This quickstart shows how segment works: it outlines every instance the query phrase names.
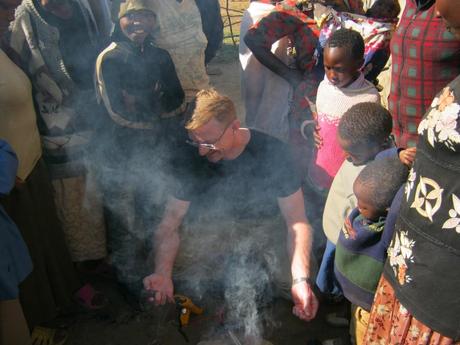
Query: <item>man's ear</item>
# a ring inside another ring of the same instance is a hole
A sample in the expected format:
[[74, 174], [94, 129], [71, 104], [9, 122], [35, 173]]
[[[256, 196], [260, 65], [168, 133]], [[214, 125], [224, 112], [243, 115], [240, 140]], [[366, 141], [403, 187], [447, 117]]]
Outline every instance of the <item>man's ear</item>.
[[239, 119], [236, 119], [232, 122], [231, 127], [233, 130], [237, 130], [241, 127], [241, 123]]

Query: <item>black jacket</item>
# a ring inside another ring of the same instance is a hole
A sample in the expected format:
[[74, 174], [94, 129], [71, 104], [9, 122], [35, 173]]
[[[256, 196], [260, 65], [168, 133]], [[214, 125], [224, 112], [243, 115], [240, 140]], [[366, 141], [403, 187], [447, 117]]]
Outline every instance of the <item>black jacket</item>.
[[[136, 45], [117, 30], [113, 37], [113, 43], [103, 53], [98, 73], [102, 76], [105, 90], [112, 110], [128, 121], [141, 122], [154, 122], [164, 114], [173, 111], [182, 105], [184, 98], [184, 93], [176, 73], [174, 64], [168, 52], [155, 46], [152, 38], [148, 37], [142, 48]], [[134, 107], [130, 106], [127, 101], [129, 97], [134, 103]]]

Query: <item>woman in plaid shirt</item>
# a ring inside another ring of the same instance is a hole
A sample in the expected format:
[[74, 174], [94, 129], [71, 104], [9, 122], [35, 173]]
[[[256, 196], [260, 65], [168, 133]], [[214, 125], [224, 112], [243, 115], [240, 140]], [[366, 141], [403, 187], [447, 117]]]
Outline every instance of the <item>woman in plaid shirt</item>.
[[398, 146], [407, 147], [415, 146], [417, 141], [417, 127], [435, 95], [447, 84], [455, 78], [460, 72], [460, 66], [458, 62], [460, 57], [460, 41], [456, 40], [452, 34], [448, 32], [441, 18], [437, 17], [433, 0], [407, 0], [405, 9], [401, 17], [399, 27], [393, 35], [390, 47], [392, 59], [391, 86], [389, 98], [389, 109], [393, 116], [394, 122], [394, 132]]

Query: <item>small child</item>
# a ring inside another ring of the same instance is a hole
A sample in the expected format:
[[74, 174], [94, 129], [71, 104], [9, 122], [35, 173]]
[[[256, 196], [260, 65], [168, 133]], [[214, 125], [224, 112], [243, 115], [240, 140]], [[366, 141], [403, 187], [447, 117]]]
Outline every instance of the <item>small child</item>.
[[316, 156], [309, 169], [309, 176], [313, 186], [325, 190], [329, 189], [333, 179], [344, 160], [345, 156], [337, 140], [337, 128], [341, 117], [353, 105], [364, 102], [380, 103], [380, 96], [373, 84], [366, 80], [360, 70], [363, 64], [364, 48], [364, 41], [358, 32], [347, 29], [339, 29], [332, 34], [326, 44], [324, 51], [324, 61], [325, 77], [318, 89], [316, 104], [317, 116], [317, 131], [314, 135], [317, 148]]
[[357, 206], [347, 218], [338, 239], [335, 256], [335, 274], [345, 296], [352, 304], [352, 320], [350, 328], [350, 333], [355, 344], [362, 344], [369, 319], [369, 313], [387, 254], [386, 253], [393, 234], [393, 228], [385, 227], [386, 217], [392, 202], [399, 189], [407, 179], [409, 170], [396, 156], [372, 161], [361, 171], [353, 185], [353, 190], [357, 200]]

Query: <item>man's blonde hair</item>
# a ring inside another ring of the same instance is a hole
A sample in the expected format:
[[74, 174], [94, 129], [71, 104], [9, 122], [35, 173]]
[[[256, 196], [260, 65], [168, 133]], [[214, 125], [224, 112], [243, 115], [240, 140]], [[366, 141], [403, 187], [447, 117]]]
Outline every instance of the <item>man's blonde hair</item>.
[[206, 89], [198, 92], [196, 96], [196, 102], [194, 111], [190, 119], [185, 126], [187, 130], [194, 130], [204, 125], [213, 119], [215, 119], [226, 127], [237, 118], [235, 106], [232, 100], [228, 97], [220, 94], [214, 89]]

